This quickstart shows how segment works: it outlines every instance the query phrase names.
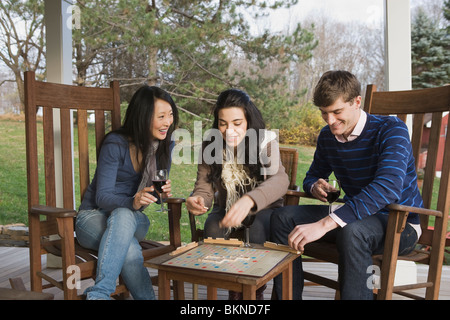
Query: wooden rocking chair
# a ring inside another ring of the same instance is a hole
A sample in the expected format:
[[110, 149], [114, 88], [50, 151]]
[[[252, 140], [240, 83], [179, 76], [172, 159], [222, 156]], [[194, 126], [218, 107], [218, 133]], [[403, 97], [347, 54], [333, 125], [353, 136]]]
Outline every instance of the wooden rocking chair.
[[[112, 81], [109, 88], [93, 88], [67, 85], [36, 81], [34, 72], [25, 72], [25, 111], [28, 201], [30, 249], [30, 272], [31, 290], [41, 292], [45, 288], [55, 286], [64, 291], [64, 299], [80, 299], [74, 281], [96, 277], [96, 252], [81, 247], [74, 236], [74, 220], [77, 214], [74, 201], [75, 194], [81, 199], [91, 179], [89, 173], [93, 155], [98, 150], [106, 131], [117, 129], [121, 125], [120, 116], [119, 83]], [[153, 241], [142, 241], [144, 260], [172, 251], [181, 245], [180, 228], [181, 206], [185, 199], [168, 198], [170, 243], [166, 245]], [[41, 256], [45, 253], [51, 253], [62, 257], [62, 280], [53, 279], [42, 271]], [[88, 136], [88, 110], [93, 110], [95, 115], [95, 146], [90, 146]], [[61, 155], [54, 153], [54, 145], [59, 142], [54, 136], [54, 117], [60, 117], [61, 125]], [[57, 190], [55, 167], [59, 156], [62, 169], [62, 190]], [[75, 145], [78, 144], [78, 150], [72, 150], [72, 112], [76, 121], [76, 129], [74, 135]], [[127, 294], [126, 286], [119, 281], [115, 294]], [[57, 191], [61, 192], [64, 204], [56, 207]], [[79, 190], [74, 191], [74, 172], [79, 181]], [[72, 153], [78, 153], [78, 163], [74, 164], [72, 160]], [[38, 107], [42, 107], [42, 121], [37, 118]], [[39, 131], [41, 121], [43, 132]], [[43, 285], [43, 278], [49, 284]], [[91, 158], [88, 156], [91, 147]]]

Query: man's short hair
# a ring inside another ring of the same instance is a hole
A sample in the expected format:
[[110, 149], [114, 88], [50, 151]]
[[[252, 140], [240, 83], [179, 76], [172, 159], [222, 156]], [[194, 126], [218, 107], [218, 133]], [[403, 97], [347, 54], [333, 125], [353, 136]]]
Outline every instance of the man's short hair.
[[336, 71], [328, 71], [324, 73], [314, 89], [313, 102], [317, 107], [326, 107], [334, 104], [337, 99], [342, 98], [344, 102], [349, 102], [361, 95], [361, 84], [353, 74], [347, 71], [338, 70]]

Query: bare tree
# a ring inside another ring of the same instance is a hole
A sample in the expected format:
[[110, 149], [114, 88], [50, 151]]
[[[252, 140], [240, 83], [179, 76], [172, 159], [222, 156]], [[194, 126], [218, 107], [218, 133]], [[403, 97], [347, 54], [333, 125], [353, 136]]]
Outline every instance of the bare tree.
[[16, 88], [15, 82], [11, 80], [12, 76], [10, 71], [4, 69], [6, 68], [1, 68], [0, 71], [0, 114], [5, 113], [12, 113], [16, 114], [16, 113], [20, 112], [20, 103], [18, 95]]
[[24, 1], [6, 0], [0, 1], [0, 58], [5, 65], [11, 70], [15, 78], [10, 80], [16, 82], [22, 106], [24, 102], [23, 72], [29, 70], [36, 70], [40, 68], [44, 58], [44, 40], [43, 7], [43, 1], [33, 0]]
[[306, 88], [307, 92], [302, 101], [304, 103], [311, 100], [314, 87], [321, 75], [328, 70], [337, 69], [344, 69], [356, 74], [363, 86], [370, 83], [376, 83], [381, 89], [384, 85], [384, 34], [382, 30], [382, 26], [368, 26], [361, 22], [347, 22], [345, 23], [334, 20], [322, 13], [315, 13], [306, 19], [305, 24], [314, 24], [314, 34], [319, 43], [313, 52], [313, 58], [302, 63], [297, 64], [297, 88]]

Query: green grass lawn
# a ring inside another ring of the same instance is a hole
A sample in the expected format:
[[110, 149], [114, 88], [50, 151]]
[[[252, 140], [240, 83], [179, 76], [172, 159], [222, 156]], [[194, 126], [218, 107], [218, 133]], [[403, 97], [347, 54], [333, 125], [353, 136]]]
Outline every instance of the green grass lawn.
[[0, 224], [4, 224], [18, 222], [27, 224], [27, 194], [26, 171], [25, 138], [24, 122], [12, 121], [0, 121], [0, 213]]

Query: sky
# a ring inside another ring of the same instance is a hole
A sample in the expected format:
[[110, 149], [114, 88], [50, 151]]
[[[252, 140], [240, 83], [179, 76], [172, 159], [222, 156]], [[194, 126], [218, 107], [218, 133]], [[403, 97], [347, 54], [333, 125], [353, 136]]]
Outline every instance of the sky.
[[287, 27], [293, 29], [297, 23], [303, 21], [305, 17], [317, 14], [321, 14], [339, 21], [364, 21], [368, 23], [381, 23], [383, 15], [383, 6], [384, 0], [303, 0], [299, 0], [298, 4], [288, 9], [279, 9], [274, 12], [267, 18], [265, 23], [260, 26], [263, 28], [269, 28], [275, 32], [286, 31]]
[[313, 1], [303, 0], [299, 0], [298, 4], [293, 8], [289, 10], [289, 14], [293, 17], [303, 18], [308, 15], [314, 13], [322, 13], [335, 19], [341, 21], [357, 20], [364, 21], [375, 19], [379, 19], [383, 13], [383, 4], [384, 0], [317, 0]]
[[[255, 26], [255, 31], [269, 28], [275, 32], [285, 31], [288, 29], [293, 30], [297, 23], [303, 21], [305, 17], [319, 14], [343, 22], [349, 22], [353, 21], [366, 23], [370, 26], [379, 27], [383, 24], [384, 14], [384, 0], [299, 0], [297, 5], [289, 9], [279, 9], [274, 12], [262, 23], [258, 23], [259, 26]], [[436, 2], [440, 0], [410, 0], [411, 11], [417, 6], [423, 3]]]

